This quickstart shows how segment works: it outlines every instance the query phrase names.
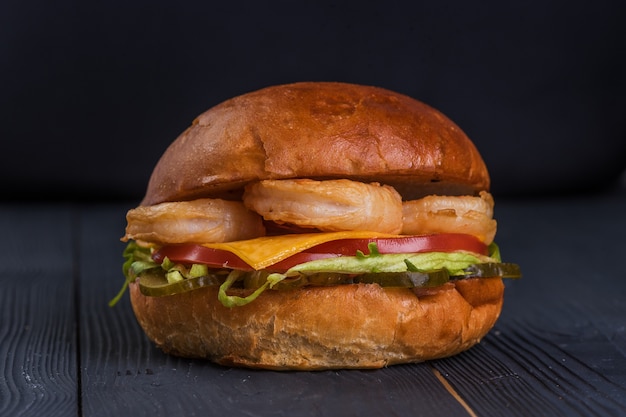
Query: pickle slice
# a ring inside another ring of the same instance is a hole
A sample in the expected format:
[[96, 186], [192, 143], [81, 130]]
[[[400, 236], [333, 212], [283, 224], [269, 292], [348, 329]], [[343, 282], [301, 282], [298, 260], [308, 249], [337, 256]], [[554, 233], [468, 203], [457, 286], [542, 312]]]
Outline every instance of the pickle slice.
[[[276, 283], [272, 287], [273, 290], [289, 290], [309, 285], [314, 286], [329, 286], [353, 283], [352, 276], [348, 274], [340, 273], [331, 273], [326, 272], [322, 273], [300, 274], [295, 276], [286, 278]], [[244, 272], [243, 283], [243, 287], [249, 289], [254, 289], [259, 287], [265, 283], [271, 272], [263, 271]]]
[[171, 295], [193, 290], [202, 287], [214, 285], [219, 286], [224, 279], [220, 280], [217, 274], [213, 274], [180, 280], [180, 281], [169, 283], [163, 274], [156, 272], [146, 271], [139, 276], [139, 286], [141, 293], [147, 296], [160, 296]]
[[[265, 284], [268, 278], [271, 273], [267, 271], [254, 271], [242, 273], [243, 288], [250, 289], [256, 289]], [[272, 290], [284, 290], [295, 289], [309, 284], [305, 275], [297, 275], [299, 276], [285, 278], [272, 286]]]
[[478, 264], [472, 265], [465, 269], [466, 277], [481, 277], [486, 278], [491, 277], [514, 278], [521, 278], [521, 270], [519, 265], [511, 263], [484, 263], [482, 264]]
[[429, 272], [416, 272], [412, 271], [379, 273], [367, 273], [354, 277], [354, 282], [365, 283], [375, 283], [385, 287], [391, 287], [412, 288], [440, 286], [448, 282], [450, 277], [447, 270], [443, 269]]
[[306, 281], [309, 285], [320, 286], [329, 286], [347, 284], [351, 284], [354, 282], [352, 277], [350, 274], [340, 273], [315, 273], [303, 275], [306, 277]]
[[[457, 280], [469, 278], [488, 278], [492, 277], [515, 278], [521, 278], [520, 266], [510, 263], [486, 263], [471, 265], [463, 270], [465, 274], [458, 276], [450, 276], [449, 272], [444, 269], [427, 272], [415, 271], [375, 273], [367, 273], [356, 275], [337, 273], [323, 273], [301, 274], [283, 279], [272, 286], [272, 290], [291, 290], [306, 286], [326, 286], [359, 283], [377, 284], [383, 287], [415, 288], [434, 287], [442, 285], [451, 280]], [[176, 294], [207, 286], [220, 286], [224, 281], [226, 274], [222, 273], [210, 272], [206, 275], [183, 279], [176, 282], [168, 282], [164, 271], [160, 269], [150, 269], [142, 272], [139, 277], [139, 286], [142, 294], [149, 296], [163, 296]], [[242, 272], [238, 281], [242, 281], [243, 288], [255, 289], [260, 287], [266, 283], [269, 272], [265, 271], [256, 271], [252, 272]]]

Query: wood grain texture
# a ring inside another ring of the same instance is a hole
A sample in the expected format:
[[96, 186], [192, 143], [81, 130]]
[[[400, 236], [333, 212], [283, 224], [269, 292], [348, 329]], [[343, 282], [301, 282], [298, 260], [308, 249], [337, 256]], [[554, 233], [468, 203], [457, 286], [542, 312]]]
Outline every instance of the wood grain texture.
[[15, 205], [2, 205], [0, 209], [0, 230], [4, 231], [0, 243], [0, 376], [0, 416], [58, 416], [77, 415], [79, 406], [78, 401], [76, 360], [77, 350], [75, 329], [74, 278], [72, 238], [73, 229], [72, 210], [67, 206], [35, 208]]

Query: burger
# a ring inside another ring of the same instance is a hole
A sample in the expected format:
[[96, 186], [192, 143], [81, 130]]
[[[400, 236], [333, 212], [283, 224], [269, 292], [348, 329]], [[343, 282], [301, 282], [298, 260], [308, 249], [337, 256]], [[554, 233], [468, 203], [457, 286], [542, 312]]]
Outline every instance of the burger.
[[153, 170], [141, 205], [128, 211], [123, 268], [134, 314], [148, 337], [166, 353], [187, 358], [204, 358], [223, 365], [280, 370], [309, 370], [380, 367], [436, 359], [458, 354], [478, 343], [494, 325], [502, 309], [504, 289], [503, 279], [520, 277], [519, 266], [502, 262], [494, 237], [496, 232], [488, 170], [476, 147], [456, 124], [428, 105], [404, 95], [377, 87], [331, 82], [306, 82], [268, 87], [224, 101], [199, 116], [166, 150]]

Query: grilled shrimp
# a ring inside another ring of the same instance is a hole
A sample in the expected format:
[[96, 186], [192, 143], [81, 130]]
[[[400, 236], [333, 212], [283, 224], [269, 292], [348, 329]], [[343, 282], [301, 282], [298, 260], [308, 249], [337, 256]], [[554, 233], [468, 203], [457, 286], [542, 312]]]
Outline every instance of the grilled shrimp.
[[376, 183], [367, 184], [346, 179], [319, 181], [307, 179], [295, 179], [293, 180], [266, 180], [248, 185], [243, 196], [243, 200], [246, 207], [262, 215], [264, 219], [281, 224], [289, 224], [326, 231], [365, 230], [386, 233], [399, 233], [402, 228], [402, 202], [401, 197], [394, 188]]
[[483, 191], [478, 197], [468, 196], [428, 196], [418, 200], [403, 202], [403, 225], [402, 234], [447, 233], [467, 233], [475, 236], [488, 245], [492, 242], [496, 234], [497, 224], [493, 217], [494, 201], [490, 193]]
[[141, 206], [131, 210], [127, 214], [127, 223], [126, 234], [122, 240], [134, 239], [162, 243], [201, 243], [224, 242], [254, 238], [265, 234], [262, 218], [257, 214], [247, 210], [241, 202], [229, 201], [218, 199], [200, 199], [192, 201], [176, 202], [168, 202], [150, 206]]

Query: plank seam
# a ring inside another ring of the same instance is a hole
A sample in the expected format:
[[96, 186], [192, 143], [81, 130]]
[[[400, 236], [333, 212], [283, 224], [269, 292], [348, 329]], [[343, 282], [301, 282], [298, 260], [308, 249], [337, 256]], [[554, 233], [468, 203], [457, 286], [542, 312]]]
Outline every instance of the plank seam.
[[453, 397], [466, 411], [471, 417], [477, 417], [477, 415], [452, 386], [449, 382], [432, 364], [428, 364], [432, 371], [439, 381], [444, 387]]
[[77, 408], [78, 416], [83, 416], [82, 395], [82, 366], [81, 343], [81, 329], [80, 316], [81, 318], [80, 286], [81, 242], [81, 209], [74, 206], [71, 210], [71, 228], [72, 250], [72, 275], [74, 291], [74, 303], [75, 329], [76, 361], [76, 388]]

